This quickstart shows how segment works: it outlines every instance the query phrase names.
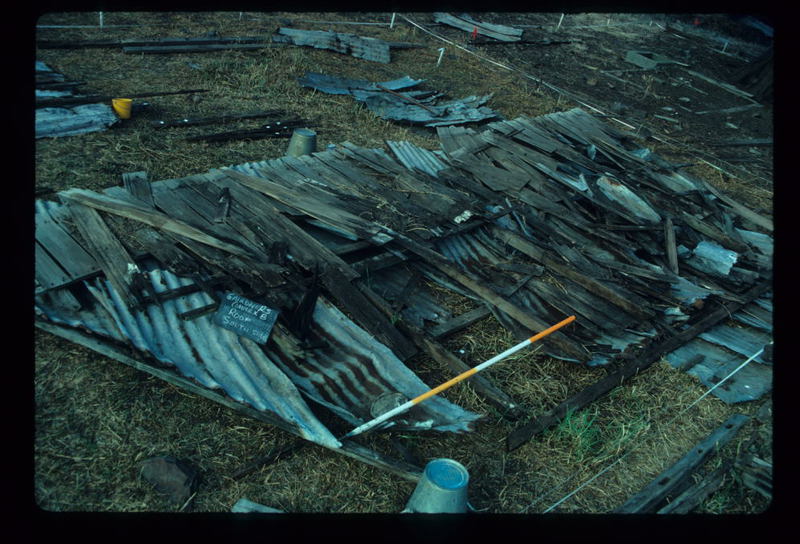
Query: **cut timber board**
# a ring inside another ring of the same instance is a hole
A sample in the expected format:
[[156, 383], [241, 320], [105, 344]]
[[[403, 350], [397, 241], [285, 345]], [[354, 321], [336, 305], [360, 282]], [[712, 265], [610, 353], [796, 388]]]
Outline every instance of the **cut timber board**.
[[683, 458], [660, 474], [648, 485], [629, 499], [613, 513], [653, 513], [667, 498], [671, 494], [678, 494], [693, 472], [702, 466], [710, 456], [732, 439], [738, 431], [748, 420], [747, 416], [740, 414], [735, 414], [727, 420], [710, 435], [690, 450]]
[[104, 274], [129, 307], [137, 307], [139, 303], [130, 289], [132, 274], [138, 270], [133, 258], [107, 226], [98, 212], [94, 209], [74, 201], [67, 200], [66, 204], [89, 252], [97, 259]]
[[487, 36], [505, 42], [513, 42], [520, 41], [523, 33], [522, 29], [506, 26], [477, 21], [466, 15], [454, 16], [448, 13], [434, 13], [434, 22], [448, 25], [470, 33], [476, 33], [482, 36]]
[[[58, 263], [68, 277], [66, 283], [98, 273], [100, 269], [98, 262], [42, 207], [35, 215], [35, 239], [45, 252], [51, 255], [65, 256], [58, 259]], [[56, 287], [60, 285], [54, 278], [50, 278], [40, 283]], [[43, 267], [49, 265], [45, 261], [41, 261]], [[36, 265], [38, 274], [39, 263], [37, 260]]]

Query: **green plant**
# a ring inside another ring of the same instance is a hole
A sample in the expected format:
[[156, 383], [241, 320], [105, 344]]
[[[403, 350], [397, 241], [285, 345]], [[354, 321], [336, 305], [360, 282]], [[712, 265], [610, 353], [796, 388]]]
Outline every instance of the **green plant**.
[[597, 416], [596, 409], [591, 413], [584, 411], [578, 413], [573, 409], [569, 409], [566, 415], [555, 431], [556, 436], [572, 443], [570, 450], [572, 455], [579, 464], [596, 456], [600, 451], [602, 447], [601, 431], [600, 427], [594, 424]]

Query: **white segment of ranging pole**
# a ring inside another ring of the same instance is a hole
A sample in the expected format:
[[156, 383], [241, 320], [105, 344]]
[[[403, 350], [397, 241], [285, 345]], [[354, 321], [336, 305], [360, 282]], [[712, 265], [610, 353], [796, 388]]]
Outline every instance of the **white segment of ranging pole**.
[[362, 433], [395, 416], [409, 409], [430, 397], [469, 377], [520, 350], [577, 319], [574, 315], [525, 340], [490, 359], [462, 373], [448, 381], [424, 393], [354, 429], [341, 438], [347, 438]]

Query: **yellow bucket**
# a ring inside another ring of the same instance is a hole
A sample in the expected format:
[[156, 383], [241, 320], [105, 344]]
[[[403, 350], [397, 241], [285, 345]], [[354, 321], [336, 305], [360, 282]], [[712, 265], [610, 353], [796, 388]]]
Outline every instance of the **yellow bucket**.
[[118, 116], [122, 119], [130, 119], [131, 115], [132, 105], [132, 99], [126, 98], [116, 98], [112, 100], [112, 104], [113, 108]]

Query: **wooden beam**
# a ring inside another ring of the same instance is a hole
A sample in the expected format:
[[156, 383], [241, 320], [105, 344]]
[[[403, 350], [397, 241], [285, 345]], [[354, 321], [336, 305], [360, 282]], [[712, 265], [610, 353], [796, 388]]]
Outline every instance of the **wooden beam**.
[[[422, 258], [430, 265], [467, 288], [480, 297], [487, 303], [508, 315], [523, 326], [529, 331], [540, 331], [549, 328], [552, 324], [541, 320], [522, 308], [512, 303], [485, 285], [483, 281], [473, 277], [469, 274], [462, 272], [448, 261], [443, 255], [401, 234], [393, 233], [394, 242]], [[546, 341], [566, 356], [580, 361], [588, 358], [590, 354], [560, 331], [548, 336]]]
[[546, 267], [555, 274], [566, 277], [593, 293], [601, 297], [635, 317], [644, 320], [651, 319], [655, 313], [645, 305], [639, 304], [628, 295], [620, 293], [611, 287], [578, 272], [571, 268], [560, 263], [536, 246], [517, 234], [493, 225], [490, 230], [499, 239], [510, 245]]
[[771, 279], [753, 287], [742, 298], [742, 302], [735, 302], [712, 309], [710, 305], [701, 318], [688, 328], [660, 342], [651, 344], [639, 356], [629, 361], [620, 369], [579, 392], [539, 417], [526, 423], [515, 429], [507, 436], [506, 445], [508, 451], [516, 449], [538, 434], [562, 420], [569, 411], [581, 409], [621, 385], [624, 381], [648, 368], [663, 356], [673, 351], [707, 330], [728, 318], [746, 304], [773, 288]]
[[106, 277], [120, 296], [129, 307], [139, 307], [139, 297], [131, 290], [132, 276], [139, 271], [133, 258], [122, 244], [107, 226], [98, 212], [92, 208], [73, 201], [67, 200], [66, 204], [74, 222], [83, 240], [83, 245], [91, 255], [95, 258]]
[[661, 473], [650, 483], [614, 511], [614, 513], [654, 513], [661, 504], [666, 501], [668, 496], [677, 494], [679, 489], [685, 485], [692, 473], [702, 466], [711, 455], [715, 453], [734, 437], [740, 428], [748, 421], [750, 417], [740, 414], [734, 414], [706, 438], [691, 449], [684, 457]]
[[[45, 98], [36, 100], [35, 105], [36, 108], [52, 107], [65, 107], [83, 104], [98, 103], [102, 102], [108, 103], [114, 98], [118, 98], [118, 95], [86, 95], [84, 96], [49, 98]], [[125, 98], [141, 98], [182, 94], [194, 94], [208, 92], [207, 88], [187, 90], [143, 93], [129, 94]]]
[[698, 506], [703, 501], [717, 490], [721, 486], [725, 476], [730, 470], [733, 464], [733, 460], [726, 460], [725, 462], [702, 480], [688, 488], [656, 512], [658, 514], [686, 514], [690, 512]]
[[439, 339], [457, 332], [491, 315], [491, 311], [486, 305], [482, 305], [474, 309], [464, 313], [446, 322], [436, 326], [431, 329], [430, 333], [433, 338]]
[[71, 200], [96, 209], [138, 221], [159, 229], [186, 237], [209, 246], [243, 257], [250, 257], [249, 253], [238, 246], [223, 241], [207, 233], [184, 222], [173, 219], [165, 214], [152, 209], [145, 208], [136, 204], [116, 198], [82, 189], [70, 189], [59, 193], [59, 196], [66, 200]]
[[664, 224], [665, 242], [665, 248], [669, 266], [672, 272], [677, 275], [679, 274], [679, 268], [677, 256], [677, 251], [674, 226], [671, 218], [667, 217]]

